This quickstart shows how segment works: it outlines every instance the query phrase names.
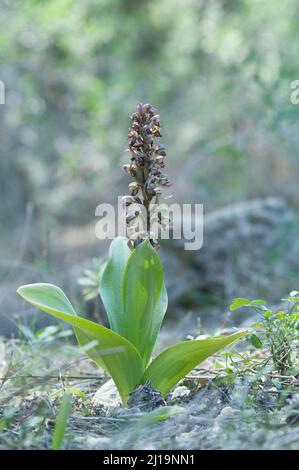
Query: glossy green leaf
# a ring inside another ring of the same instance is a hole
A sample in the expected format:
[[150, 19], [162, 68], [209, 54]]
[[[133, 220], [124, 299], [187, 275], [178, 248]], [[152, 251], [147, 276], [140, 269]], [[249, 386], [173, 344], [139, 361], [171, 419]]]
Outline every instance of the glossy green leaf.
[[165, 287], [163, 283], [163, 270], [159, 255], [153, 248], [148, 239], [138, 246], [132, 253], [128, 261], [124, 275], [123, 282], [123, 299], [125, 310], [125, 320], [124, 329], [121, 334], [128, 339], [136, 348], [139, 352], [143, 361], [145, 367], [151, 356], [161, 324], [167, 308], [167, 295]]
[[151, 332], [152, 330], [153, 345], [148, 347], [148, 356], [146, 359], [146, 365], [151, 357], [151, 355], [159, 332], [167, 309], [168, 303], [168, 297], [166, 287], [163, 281], [162, 287], [159, 298], [154, 310], [152, 320], [152, 327]]
[[128, 395], [135, 387], [139, 383], [143, 373], [143, 368], [140, 356], [133, 345], [128, 341], [115, 332], [84, 318], [77, 316], [75, 311], [71, 304], [61, 289], [55, 286], [48, 284], [31, 284], [19, 288], [17, 292], [26, 300], [33, 305], [66, 322], [74, 327], [78, 340], [81, 345], [85, 346], [95, 340], [97, 340], [97, 344], [90, 348], [85, 350], [89, 357], [100, 366], [106, 370], [113, 379], [119, 392], [124, 404], [127, 402]]
[[224, 347], [230, 344], [247, 333], [247, 331], [241, 331], [229, 336], [220, 336], [208, 339], [187, 341], [175, 344], [164, 351], [156, 357], [145, 372], [142, 381], [144, 383], [149, 380], [153, 388], [160, 390], [164, 395], [189, 372], [200, 363]]
[[251, 301], [249, 299], [245, 298], [235, 298], [230, 306], [230, 310], [233, 311], [239, 309], [243, 307], [255, 307], [260, 309], [265, 310], [266, 307], [263, 305], [266, 303], [265, 301], [260, 299]]
[[235, 298], [230, 306], [230, 310], [233, 311], [238, 309], [249, 305], [250, 304], [250, 300], [246, 298]]
[[127, 245], [127, 239], [122, 237], [118, 237], [112, 241], [109, 251], [109, 258], [102, 275], [99, 288], [101, 297], [108, 317], [111, 329], [124, 336], [125, 329], [124, 324], [125, 319], [124, 316], [123, 293], [123, 278], [125, 269], [131, 252]]

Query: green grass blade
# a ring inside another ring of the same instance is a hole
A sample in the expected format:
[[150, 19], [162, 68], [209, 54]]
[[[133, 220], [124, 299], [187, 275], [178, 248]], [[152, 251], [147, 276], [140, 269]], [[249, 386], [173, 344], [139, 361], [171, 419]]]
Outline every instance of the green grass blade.
[[156, 357], [145, 372], [142, 381], [143, 384], [148, 380], [150, 380], [152, 387], [161, 391], [164, 395], [189, 372], [200, 363], [212, 355], [233, 342], [237, 339], [245, 335], [248, 331], [241, 331], [229, 336], [222, 336], [201, 340], [194, 340], [178, 343], [168, 348]]
[[131, 392], [140, 381], [144, 370], [140, 356], [134, 346], [124, 338], [113, 331], [93, 322], [81, 317], [77, 316], [73, 307], [61, 289], [55, 286], [48, 284], [31, 284], [19, 288], [18, 293], [26, 300], [33, 305], [43, 310], [57, 318], [66, 322], [74, 327], [80, 345], [85, 346], [97, 339], [97, 344], [86, 351], [86, 353], [93, 361], [106, 370], [113, 379], [117, 387], [124, 404], [126, 404], [129, 393]]
[[123, 336], [124, 326], [124, 309], [122, 296], [123, 284], [123, 277], [127, 262], [131, 254], [131, 252], [127, 245], [127, 239], [122, 237], [118, 237], [112, 241], [109, 251], [109, 258], [102, 275], [99, 288], [101, 297], [108, 317], [111, 328]]
[[68, 420], [71, 409], [72, 402], [72, 398], [69, 393], [65, 393], [62, 400], [56, 421], [52, 439], [52, 450], [60, 450], [63, 443]]
[[139, 245], [132, 253], [127, 263], [123, 279], [123, 300], [125, 307], [125, 329], [122, 333], [136, 348], [139, 352], [142, 358], [144, 366], [146, 366], [151, 356], [156, 340], [167, 306], [167, 296], [165, 287], [163, 283], [163, 268], [158, 254], [153, 248], [148, 240]]
[[148, 413], [141, 417], [135, 426], [135, 430], [141, 431], [140, 430], [157, 423], [177, 414], [185, 411], [185, 408], [175, 405], [171, 406], [162, 406]]

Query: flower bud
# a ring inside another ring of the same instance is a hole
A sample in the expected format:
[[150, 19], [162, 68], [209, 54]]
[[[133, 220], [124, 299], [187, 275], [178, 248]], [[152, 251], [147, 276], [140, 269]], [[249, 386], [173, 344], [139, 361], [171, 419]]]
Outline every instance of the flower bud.
[[156, 161], [159, 165], [164, 164], [164, 157], [162, 156], [157, 156], [156, 159]]
[[166, 156], [166, 154], [165, 147], [162, 145], [158, 145], [155, 149], [155, 153], [158, 155], [162, 156]]
[[146, 105], [145, 105], [141, 103], [139, 103], [137, 107], [139, 113], [142, 114], [146, 111]]
[[134, 121], [132, 125], [132, 130], [137, 131], [140, 129], [140, 126], [138, 122], [136, 121]]
[[154, 188], [153, 190], [156, 196], [163, 194], [162, 193], [162, 189], [158, 187]]
[[155, 250], [159, 250], [160, 246], [157, 240], [153, 238], [150, 238], [150, 242], [153, 247]]
[[126, 219], [126, 223], [128, 224], [137, 218], [139, 215], [140, 214], [139, 211], [135, 211], [134, 213], [131, 213], [127, 215]]
[[157, 114], [152, 117], [152, 121], [157, 125], [160, 125], [160, 116], [161, 115]]
[[[160, 126], [160, 116], [154, 107], [149, 104], [139, 103], [136, 112], [132, 114], [132, 124], [128, 136], [128, 145], [131, 156], [131, 163], [124, 166], [124, 171], [128, 174], [133, 177], [134, 181], [129, 186], [130, 196], [124, 199], [123, 203], [126, 207], [130, 206], [133, 202], [137, 203], [139, 208], [145, 210], [145, 220], [150, 220], [150, 208], [151, 202], [155, 197], [157, 202], [159, 197], [162, 193], [162, 188], [157, 185], [168, 187], [170, 184], [167, 177], [162, 172], [165, 165], [164, 158], [166, 155], [165, 147], [157, 142], [158, 138], [161, 137]], [[145, 236], [140, 233], [136, 235], [140, 219], [134, 223], [134, 220], [140, 212], [131, 212], [127, 217], [127, 232], [128, 236], [134, 235], [134, 239], [129, 241], [128, 245], [132, 249], [146, 237], [150, 239], [153, 246], [157, 249], [158, 245], [154, 235], [148, 235]], [[150, 231], [150, 226], [146, 228]]]
[[138, 194], [140, 188], [138, 183], [134, 182], [133, 182], [131, 183], [130, 183], [128, 187], [131, 194], [133, 196], [137, 195], [137, 192]]
[[158, 126], [154, 126], [152, 130], [152, 134], [156, 137], [161, 137], [160, 128]]
[[134, 199], [132, 196], [123, 196], [121, 200], [121, 203], [123, 207], [127, 207], [136, 201]]
[[128, 174], [130, 174], [131, 166], [130, 164], [126, 164], [124, 165], [123, 166], [123, 170]]

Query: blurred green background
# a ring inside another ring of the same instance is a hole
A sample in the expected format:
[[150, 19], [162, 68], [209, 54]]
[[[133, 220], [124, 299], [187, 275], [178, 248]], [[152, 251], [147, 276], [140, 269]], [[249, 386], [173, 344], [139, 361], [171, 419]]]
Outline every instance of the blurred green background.
[[[213, 0], [87, 0], [80, 2], [73, 0], [0, 0], [0, 78], [6, 86], [6, 104], [0, 106], [1, 131], [0, 182], [1, 300], [13, 295], [15, 284], [24, 279], [43, 280], [55, 279], [57, 266], [71, 265], [74, 278], [82, 273], [76, 261], [100, 253], [108, 246], [94, 238], [95, 208], [100, 202], [115, 202], [117, 195], [126, 193], [127, 181], [120, 168], [125, 161], [126, 138], [131, 114], [139, 101], [151, 102], [162, 116], [163, 140], [168, 150], [167, 167], [177, 201], [203, 203], [207, 212], [231, 203], [269, 196], [283, 197], [297, 215], [298, 210], [299, 142], [298, 123], [299, 107], [290, 103], [291, 82], [299, 78], [298, 54], [299, 34], [299, 2], [295, 0]], [[5, 314], [10, 316], [10, 307], [4, 306]]]

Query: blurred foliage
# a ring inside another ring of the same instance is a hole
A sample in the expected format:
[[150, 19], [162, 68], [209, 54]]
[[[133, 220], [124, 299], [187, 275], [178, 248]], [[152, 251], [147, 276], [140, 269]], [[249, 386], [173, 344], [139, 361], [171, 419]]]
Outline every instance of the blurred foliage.
[[256, 333], [250, 334], [249, 340], [256, 349], [266, 347], [269, 353], [265, 360], [264, 367], [271, 359], [275, 368], [282, 376], [290, 373], [290, 371], [294, 373], [294, 366], [297, 360], [297, 343], [299, 339], [299, 291], [292, 291], [287, 298], [281, 300], [287, 304], [286, 308], [282, 308], [276, 311], [267, 306], [265, 301], [261, 300], [250, 301], [244, 298], [238, 298], [234, 300], [230, 307], [231, 312], [241, 308], [248, 307], [259, 314], [259, 321], [253, 323], [252, 325], [259, 334], [259, 337]]
[[[169, 172], [175, 181], [176, 197], [204, 202], [208, 209], [233, 201], [269, 194], [282, 194], [294, 203], [298, 200], [299, 142], [297, 127], [298, 108], [290, 103], [290, 82], [298, 78], [297, 49], [299, 30], [299, 3], [295, 0], [261, 2], [257, 0], [213, 0], [87, 0], [83, 3], [72, 0], [1, 0], [0, 39], [0, 77], [6, 87], [6, 105], [0, 106], [1, 132], [0, 186], [2, 230], [9, 231], [19, 224], [27, 202], [31, 200], [42, 219], [48, 213], [58, 222], [80, 224], [92, 221], [95, 207], [101, 200], [112, 201], [125, 185], [122, 179], [120, 168], [130, 114], [139, 100], [148, 101], [157, 106], [164, 119], [164, 139], [169, 151]], [[190, 189], [186, 197], [186, 185]]]

